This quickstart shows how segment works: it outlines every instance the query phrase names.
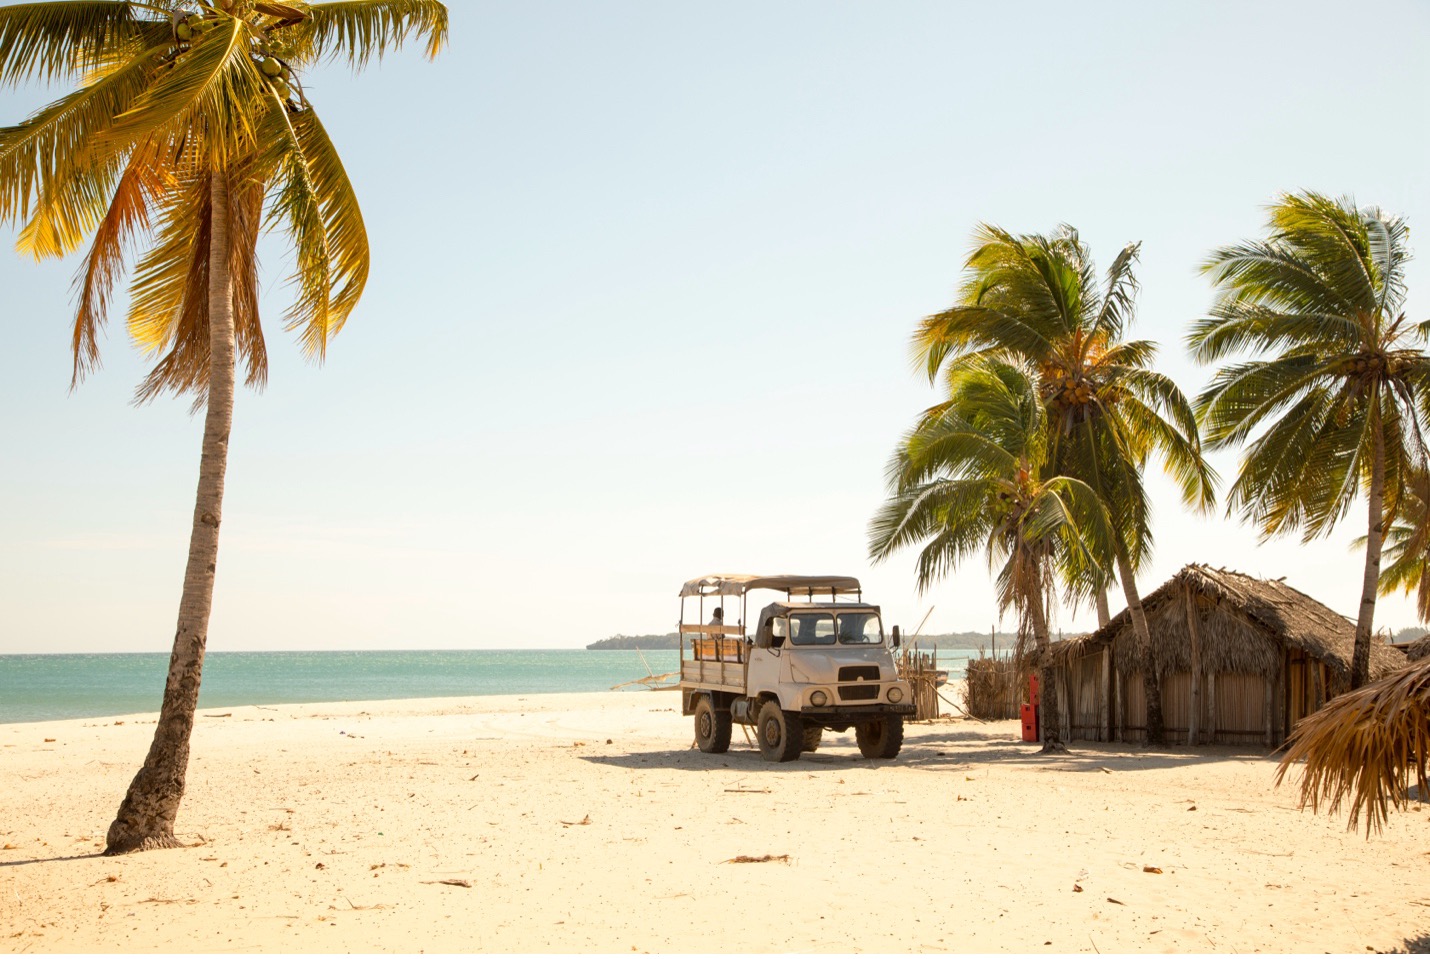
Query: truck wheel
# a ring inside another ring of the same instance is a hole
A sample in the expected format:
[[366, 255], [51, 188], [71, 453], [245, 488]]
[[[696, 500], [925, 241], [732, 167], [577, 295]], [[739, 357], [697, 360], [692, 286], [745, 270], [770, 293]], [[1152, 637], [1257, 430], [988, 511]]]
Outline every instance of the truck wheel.
[[716, 710], [709, 695], [700, 697], [694, 712], [694, 721], [696, 741], [701, 753], [726, 753], [730, 746], [732, 727], [732, 717], [728, 710]]
[[866, 759], [893, 759], [899, 754], [903, 741], [903, 717], [895, 715], [864, 723], [856, 727], [856, 740], [861, 753]]
[[776, 701], [766, 701], [759, 711], [757, 723], [757, 739], [761, 753], [768, 760], [775, 762], [786, 762], [794, 760], [799, 756], [803, 742], [803, 724], [798, 714], [784, 712]]
[[818, 726], [805, 726], [803, 733], [802, 750], [806, 752], [815, 752], [821, 744], [823, 728]]

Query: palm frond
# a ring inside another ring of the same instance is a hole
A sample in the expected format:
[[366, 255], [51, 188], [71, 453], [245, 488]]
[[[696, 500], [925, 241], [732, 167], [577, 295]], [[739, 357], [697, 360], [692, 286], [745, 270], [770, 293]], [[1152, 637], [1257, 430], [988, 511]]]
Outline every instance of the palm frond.
[[64, 0], [60, 2], [43, 2], [12, 4], [0, 7], [0, 85], [15, 85], [31, 81], [51, 83], [79, 77], [115, 59], [127, 56], [139, 45], [147, 45], [153, 35], [152, 26], [168, 26], [140, 15], [146, 11], [144, 5], [110, 0]]
[[430, 60], [436, 58], [448, 41], [448, 12], [445, 4], [431, 0], [348, 0], [344, 2], [315, 3], [304, 5], [305, 18], [298, 23], [276, 29], [274, 35], [294, 45], [298, 57], [306, 62], [334, 59], [347, 60], [356, 70], [366, 66], [373, 57], [380, 59], [391, 49], [401, 47], [410, 40], [424, 42], [424, 55]]

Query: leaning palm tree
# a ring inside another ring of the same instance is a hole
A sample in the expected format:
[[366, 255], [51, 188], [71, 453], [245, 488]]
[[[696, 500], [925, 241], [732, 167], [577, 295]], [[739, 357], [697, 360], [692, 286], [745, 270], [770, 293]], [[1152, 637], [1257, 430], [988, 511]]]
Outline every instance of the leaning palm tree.
[[237, 364], [241, 357], [249, 384], [262, 385], [266, 374], [266, 346], [258, 312], [256, 242], [265, 219], [293, 241], [297, 298], [285, 317], [309, 356], [319, 359], [354, 307], [368, 278], [368, 243], [352, 185], [303, 88], [302, 71], [327, 58], [345, 59], [356, 67], [413, 37], [424, 40], [429, 57], [439, 52], [447, 33], [446, 8], [428, 0], [363, 0], [317, 4], [230, 0], [175, 0], [142, 4], [112, 0], [74, 0], [0, 6], [0, 84], [77, 81], [79, 87], [17, 125], [0, 129], [0, 221], [21, 223], [20, 249], [38, 258], [68, 255], [90, 238], [78, 275], [79, 302], [73, 329], [74, 381], [98, 363], [97, 339], [128, 252], [138, 251], [128, 321], [131, 335], [156, 361], [138, 391], [141, 401], [168, 392], [191, 394], [206, 416], [191, 540], [168, 676], [154, 741], [108, 832], [108, 854], [178, 845], [173, 829], [183, 791], [209, 623]]
[[[1364, 568], [1350, 681], [1352, 690], [1367, 682], [1385, 524], [1398, 513], [1404, 482], [1425, 458], [1421, 427], [1422, 404], [1430, 400], [1430, 357], [1424, 352], [1424, 330], [1408, 322], [1404, 314], [1408, 231], [1403, 220], [1379, 210], [1309, 192], [1282, 196], [1269, 210], [1268, 237], [1215, 250], [1203, 267], [1219, 291], [1210, 314], [1195, 324], [1188, 343], [1201, 363], [1225, 362], [1197, 401], [1198, 416], [1211, 447], [1247, 446], [1227, 507], [1257, 526], [1265, 538], [1300, 529], [1304, 541], [1329, 534], [1359, 494], [1364, 495], [1368, 512]], [[1231, 360], [1250, 351], [1250, 359]]]
[[1214, 501], [1215, 475], [1202, 457], [1196, 421], [1190, 403], [1171, 379], [1153, 369], [1157, 344], [1124, 338], [1134, 318], [1137, 283], [1133, 269], [1140, 245], [1125, 246], [1100, 282], [1090, 253], [1073, 228], [1064, 226], [1050, 235], [1016, 235], [987, 224], [979, 226], [956, 304], [923, 320], [914, 337], [914, 356], [933, 381], [943, 371], [951, 377], [990, 358], [1029, 364], [1037, 371], [1036, 387], [1051, 429], [1050, 467], [1056, 474], [1079, 478], [1096, 491], [1115, 521], [1110, 553], [1100, 558], [1101, 580], [1092, 584], [1102, 622], [1106, 604], [1103, 595], [1115, 569], [1139, 641], [1151, 666], [1144, 672], [1148, 743], [1160, 744], [1164, 738], [1159, 677], [1135, 575], [1150, 555], [1153, 540], [1143, 474], [1147, 460], [1155, 454], [1179, 483], [1185, 501], [1205, 510]]
[[[1048, 422], [1029, 375], [1015, 366], [994, 361], [966, 368], [951, 385], [950, 400], [925, 412], [897, 448], [886, 471], [890, 496], [870, 523], [870, 558], [881, 562], [903, 547], [922, 544], [916, 565], [919, 590], [925, 590], [971, 555], [982, 552], [996, 568], [999, 610], [1014, 609], [1022, 638], [1031, 635], [1040, 656], [1049, 644], [1049, 616], [1058, 564], [1072, 555], [1088, 569], [1096, 569], [1096, 556], [1106, 553], [1112, 530], [1094, 490], [1078, 479], [1044, 475], [1048, 450]], [[1041, 688], [1044, 750], [1061, 749], [1056, 692], [1045, 663]]]
[[1278, 785], [1296, 763], [1304, 763], [1301, 782], [1301, 803], [1318, 811], [1324, 802], [1333, 815], [1349, 802], [1349, 828], [1355, 829], [1363, 812], [1367, 819], [1367, 834], [1381, 829], [1391, 807], [1402, 810], [1410, 798], [1408, 788], [1413, 777], [1422, 798], [1430, 792], [1426, 766], [1430, 761], [1430, 660], [1425, 660], [1338, 697], [1296, 725], [1277, 772]]

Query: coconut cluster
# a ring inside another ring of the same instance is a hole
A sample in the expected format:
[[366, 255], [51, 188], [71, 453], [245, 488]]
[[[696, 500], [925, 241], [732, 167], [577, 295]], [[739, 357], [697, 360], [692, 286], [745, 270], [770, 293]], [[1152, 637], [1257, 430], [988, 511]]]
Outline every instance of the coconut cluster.
[[[260, 36], [254, 39], [250, 55], [281, 100], [292, 102], [294, 97], [292, 82], [292, 72], [285, 59], [293, 55], [293, 49], [285, 43]], [[178, 50], [182, 52], [187, 50], [205, 34], [214, 24], [216, 17], [197, 12], [184, 15], [175, 21], [174, 32]], [[221, 3], [222, 8], [231, 15], [242, 17], [252, 12], [254, 4], [249, 0]]]

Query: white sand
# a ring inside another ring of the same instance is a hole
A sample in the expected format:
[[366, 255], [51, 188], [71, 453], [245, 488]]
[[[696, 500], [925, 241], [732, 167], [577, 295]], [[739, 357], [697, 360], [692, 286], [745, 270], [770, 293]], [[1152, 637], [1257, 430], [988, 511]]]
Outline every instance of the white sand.
[[[851, 734], [827, 737], [820, 751], [785, 766], [765, 763], [737, 729], [728, 755], [702, 756], [673, 694], [641, 692], [202, 710], [177, 834], [193, 847], [110, 859], [99, 856], [105, 830], [153, 734], [153, 716], [0, 726], [0, 943], [10, 951], [899, 952], [1359, 952], [1424, 947], [1430, 940], [1430, 811], [1416, 806], [1372, 839], [1346, 831], [1343, 818], [1298, 811], [1295, 789], [1273, 787], [1275, 761], [1226, 748], [1187, 752], [1080, 746], [1067, 757], [1048, 759], [1018, 740], [1014, 723], [945, 722], [910, 726], [900, 759], [876, 764], [860, 759]], [[767, 855], [789, 860], [740, 865], [731, 858]]]

